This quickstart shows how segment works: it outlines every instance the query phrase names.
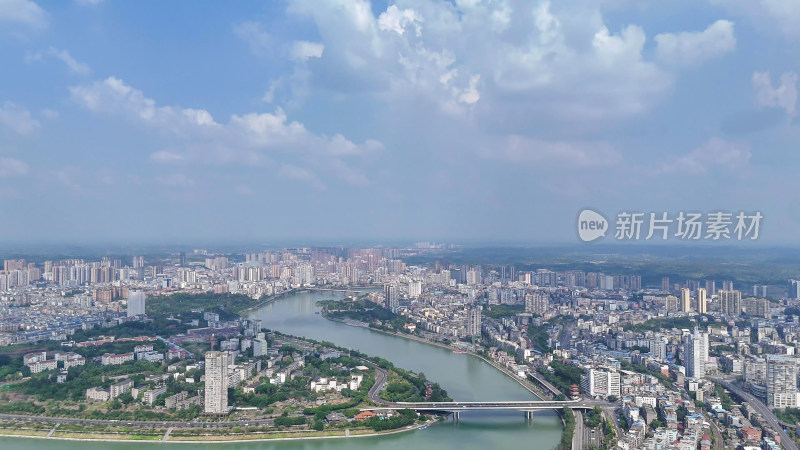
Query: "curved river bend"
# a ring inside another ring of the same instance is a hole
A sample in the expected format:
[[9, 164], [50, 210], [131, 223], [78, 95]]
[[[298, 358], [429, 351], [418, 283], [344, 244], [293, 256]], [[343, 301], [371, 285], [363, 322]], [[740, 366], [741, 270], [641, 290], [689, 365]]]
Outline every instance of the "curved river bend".
[[[318, 312], [316, 301], [343, 298], [345, 294], [337, 292], [304, 292], [281, 298], [251, 313], [250, 317], [262, 319], [264, 327], [292, 335], [327, 341], [371, 355], [381, 356], [391, 361], [399, 367], [425, 373], [427, 378], [440, 383], [452, 398], [461, 401], [523, 400], [536, 398], [513, 380], [474, 356], [453, 353], [449, 350], [381, 333], [326, 320]], [[534, 420], [526, 423], [522, 412], [475, 412], [461, 413], [460, 422], [449, 420], [424, 429], [383, 436], [342, 439], [327, 439], [269, 442], [208, 444], [196, 443], [191, 445], [218, 448], [224, 450], [302, 449], [339, 450], [380, 448], [384, 450], [400, 450], [434, 448], [441, 449], [476, 449], [485, 450], [521, 448], [537, 450], [550, 450], [559, 442], [562, 430], [560, 418], [552, 411], [536, 412]], [[133, 443], [85, 442], [12, 438], [0, 438], [0, 447], [4, 450], [99, 450], [103, 449], [122, 450], [145, 448], [154, 444]]]

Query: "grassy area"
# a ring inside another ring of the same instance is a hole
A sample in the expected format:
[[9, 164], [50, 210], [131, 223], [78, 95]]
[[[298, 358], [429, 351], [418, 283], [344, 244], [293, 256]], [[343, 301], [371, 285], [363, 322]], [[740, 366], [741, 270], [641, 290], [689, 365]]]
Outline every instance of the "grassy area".
[[776, 417], [780, 420], [787, 423], [795, 423], [800, 422], [800, 408], [793, 408], [789, 407], [784, 410], [774, 409], [773, 411]]
[[530, 324], [527, 331], [528, 335], [535, 345], [539, 350], [545, 353], [552, 351], [548, 344], [549, 336], [547, 332], [548, 325], [544, 325], [538, 326]]
[[655, 377], [666, 387], [671, 389], [673, 387], [670, 378], [661, 373], [653, 371], [648, 369], [644, 366], [640, 365], [635, 365], [626, 360], [620, 360], [621, 369], [637, 372]]
[[552, 374], [546, 369], [540, 368], [539, 371], [547, 381], [554, 385], [566, 395], [569, 395], [572, 384], [580, 385], [580, 378], [583, 373], [581, 369], [566, 364], [555, 359], [550, 363], [550, 367], [554, 370]]
[[[680, 317], [678, 318], [664, 318], [652, 319], [640, 324], [627, 324], [622, 327], [627, 331], [641, 332], [650, 331], [659, 331], [663, 329], [670, 329], [674, 328], [681, 329], [693, 329], [699, 322], [686, 317]], [[712, 325], [718, 322], [710, 316], [705, 316], [709, 321], [699, 323], [700, 328], [705, 329], [707, 325]]]
[[554, 450], [568, 450], [572, 449], [572, 444], [575, 427], [575, 417], [572, 409], [565, 406], [562, 410], [562, 415], [565, 425], [564, 431], [562, 435], [561, 440]]
[[512, 316], [524, 312], [524, 305], [488, 305], [482, 312], [482, 314], [488, 317], [495, 319]]
[[336, 320], [340, 320], [346, 318], [372, 324], [379, 321], [385, 325], [390, 330], [402, 330], [404, 324], [408, 322], [406, 319], [369, 300], [360, 299], [353, 301], [347, 300], [337, 301], [331, 300], [318, 302], [317, 304], [324, 307], [323, 313], [324, 317]]
[[146, 309], [148, 316], [157, 317], [166, 317], [183, 313], [193, 310], [200, 310], [218, 312], [223, 319], [232, 319], [237, 317], [238, 313], [259, 303], [261, 299], [254, 299], [248, 296], [239, 294], [187, 293], [176, 293], [168, 296], [157, 296], [148, 298]]

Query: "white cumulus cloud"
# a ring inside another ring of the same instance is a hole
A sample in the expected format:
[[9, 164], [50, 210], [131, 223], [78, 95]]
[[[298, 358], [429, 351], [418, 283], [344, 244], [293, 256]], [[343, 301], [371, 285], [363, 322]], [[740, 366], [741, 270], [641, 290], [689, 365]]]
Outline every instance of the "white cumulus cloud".
[[[380, 150], [383, 146], [379, 141], [367, 140], [361, 144], [354, 143], [340, 134], [331, 136], [317, 135], [311, 132], [300, 122], [290, 120], [285, 111], [278, 107], [274, 112], [233, 114], [227, 123], [218, 122], [207, 110], [158, 105], [156, 101], [118, 78], [111, 77], [85, 85], [73, 86], [70, 90], [73, 100], [91, 111], [125, 118], [135, 123], [143, 124], [163, 134], [171, 142], [168, 148], [152, 152], [149, 157], [152, 162], [164, 164], [212, 164], [221, 163], [253, 165], [263, 164], [286, 155], [306, 158], [310, 161], [337, 164], [336, 159], [366, 155]], [[364, 181], [353, 175], [342, 181], [358, 184]], [[290, 175], [298, 175], [289, 166], [285, 171]]]
[[654, 37], [657, 44], [656, 54], [660, 61], [666, 64], [676, 66], [688, 66], [698, 64], [734, 51], [736, 47], [736, 40], [734, 32], [734, 23], [727, 20], [718, 20], [701, 32], [662, 33]]
[[306, 41], [295, 41], [292, 46], [291, 53], [291, 59], [297, 61], [306, 61], [311, 58], [321, 58], [324, 50], [324, 45], [318, 43]]
[[582, 167], [599, 167], [615, 165], [621, 161], [621, 155], [613, 146], [607, 143], [584, 142], [578, 141], [549, 141], [515, 135], [507, 137], [504, 142], [495, 142], [480, 152], [481, 157], [515, 163], [530, 163], [544, 165], [562, 165], [567, 164]]
[[278, 172], [278, 177], [285, 179], [305, 182], [316, 189], [323, 190], [326, 188], [319, 178], [310, 170], [290, 164], [282, 164]]
[[33, 119], [29, 111], [16, 105], [10, 101], [6, 101], [0, 108], [0, 124], [19, 134], [30, 134], [41, 126], [38, 121]]
[[37, 4], [30, 0], [2, 0], [0, 3], [0, 22], [4, 21], [24, 24], [36, 28], [42, 28], [46, 26], [48, 22], [48, 14]]
[[788, 40], [794, 40], [800, 37], [800, 3], [796, 0], [710, 0], [710, 3], [719, 5], [731, 13], [740, 16], [744, 19], [769, 32], [776, 32], [781, 34]]
[[385, 12], [381, 13], [378, 19], [378, 26], [381, 30], [394, 32], [401, 35], [405, 32], [407, 27], [413, 26], [416, 36], [420, 36], [421, 32], [420, 19], [417, 14], [413, 9], [400, 10], [396, 5], [390, 5]]
[[29, 169], [28, 165], [24, 162], [17, 159], [4, 157], [0, 157], [0, 178], [20, 176], [28, 174]]
[[73, 58], [67, 50], [62, 50], [50, 47], [48, 51], [49, 55], [62, 61], [68, 68], [71, 73], [79, 75], [86, 75], [91, 74], [92, 71], [88, 64], [80, 62]]
[[781, 77], [781, 84], [777, 87], [773, 87], [769, 72], [755, 72], [752, 77], [752, 83], [755, 94], [755, 99], [757, 106], [761, 107], [778, 108], [784, 109], [791, 118], [795, 115], [798, 95], [797, 86], [798, 75], [793, 72], [784, 73]]
[[663, 173], [672, 173], [690, 175], [713, 173], [719, 169], [734, 170], [743, 168], [747, 165], [752, 155], [747, 144], [727, 141], [717, 137], [713, 137], [705, 143], [687, 154], [673, 158], [662, 164], [659, 171]]

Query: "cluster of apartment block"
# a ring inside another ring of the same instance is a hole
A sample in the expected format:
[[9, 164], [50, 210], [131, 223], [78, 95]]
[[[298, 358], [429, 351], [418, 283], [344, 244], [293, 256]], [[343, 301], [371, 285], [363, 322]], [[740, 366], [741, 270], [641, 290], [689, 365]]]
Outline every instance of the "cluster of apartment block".
[[31, 373], [38, 373], [49, 370], [54, 370], [58, 368], [59, 362], [63, 362], [62, 366], [65, 370], [73, 367], [85, 365], [85, 358], [77, 353], [71, 352], [48, 352], [43, 351], [25, 354], [23, 357], [23, 363], [30, 369]]

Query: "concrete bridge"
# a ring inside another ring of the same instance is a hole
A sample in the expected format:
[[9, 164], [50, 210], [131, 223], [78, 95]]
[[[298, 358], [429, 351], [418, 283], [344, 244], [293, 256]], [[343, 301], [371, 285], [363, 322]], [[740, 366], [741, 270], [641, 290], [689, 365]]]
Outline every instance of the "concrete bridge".
[[515, 410], [524, 412], [526, 418], [531, 419], [535, 410], [559, 410], [566, 407], [576, 410], [589, 410], [597, 406], [607, 406], [609, 402], [591, 400], [553, 401], [543, 400], [535, 401], [509, 401], [487, 402], [404, 402], [387, 403], [384, 407], [368, 408], [362, 410], [409, 409], [417, 411], [448, 413], [454, 413], [454, 419], [458, 419], [461, 412], [474, 410], [495, 411]]

